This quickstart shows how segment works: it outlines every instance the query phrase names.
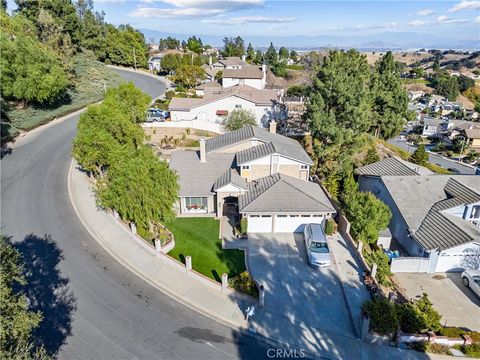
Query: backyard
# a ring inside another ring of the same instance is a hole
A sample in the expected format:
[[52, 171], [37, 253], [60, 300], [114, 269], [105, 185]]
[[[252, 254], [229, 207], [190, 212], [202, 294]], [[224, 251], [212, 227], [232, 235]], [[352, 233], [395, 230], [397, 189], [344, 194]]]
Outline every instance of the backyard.
[[185, 256], [192, 256], [192, 268], [202, 274], [221, 283], [221, 277], [222, 273], [227, 273], [231, 278], [245, 271], [244, 252], [239, 250], [226, 250], [222, 249], [222, 243], [219, 237], [219, 220], [211, 218], [178, 218], [166, 225], [174, 235], [176, 244], [173, 250], [169, 252], [169, 255], [185, 264]]

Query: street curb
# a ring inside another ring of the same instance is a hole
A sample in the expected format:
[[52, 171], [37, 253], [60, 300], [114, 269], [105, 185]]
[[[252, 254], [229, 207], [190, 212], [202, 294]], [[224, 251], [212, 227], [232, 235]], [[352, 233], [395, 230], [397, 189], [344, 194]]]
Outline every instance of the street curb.
[[178, 302], [194, 311], [235, 330], [241, 332], [247, 332], [247, 329], [231, 322], [227, 319], [216, 315], [202, 308], [187, 300], [172, 289], [152, 280], [145, 274], [115, 254], [107, 244], [103, 241], [102, 236], [96, 233], [94, 229], [87, 224], [80, 213], [76, 204], [75, 197], [72, 190], [72, 176], [75, 165], [75, 160], [72, 159], [67, 176], [67, 184], [69, 199], [76, 214], [83, 226], [96, 242], [110, 255], [119, 263], [138, 277], [156, 289]]

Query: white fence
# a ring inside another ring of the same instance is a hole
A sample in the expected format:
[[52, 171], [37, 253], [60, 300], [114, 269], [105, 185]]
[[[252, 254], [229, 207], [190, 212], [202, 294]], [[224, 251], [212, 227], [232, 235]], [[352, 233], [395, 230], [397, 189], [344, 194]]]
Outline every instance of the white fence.
[[217, 123], [213, 123], [208, 121], [202, 120], [181, 120], [177, 121], [170, 121], [160, 122], [144, 123], [142, 126], [146, 128], [149, 127], [177, 128], [189, 128], [208, 131], [214, 132], [219, 134], [224, 133], [222, 125]]
[[401, 257], [392, 259], [391, 266], [391, 273], [425, 273], [428, 271], [429, 263], [429, 259], [420, 257]]

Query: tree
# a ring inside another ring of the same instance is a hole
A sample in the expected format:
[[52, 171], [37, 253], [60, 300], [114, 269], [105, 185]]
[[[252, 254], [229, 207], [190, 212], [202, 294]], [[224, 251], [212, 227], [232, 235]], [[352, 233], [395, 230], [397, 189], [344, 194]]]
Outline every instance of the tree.
[[180, 60], [178, 55], [174, 54], [167, 54], [162, 58], [161, 63], [161, 69], [167, 73], [172, 74], [177, 68], [180, 64]]
[[109, 89], [106, 95], [104, 102], [105, 106], [119, 109], [124, 113], [129, 115], [132, 122], [136, 123], [145, 122], [146, 111], [149, 107], [151, 100], [150, 96], [139, 89], [135, 87], [132, 82], [122, 84], [116, 88]]
[[199, 37], [197, 40], [196, 36], [191, 36], [193, 37], [188, 38], [186, 46], [188, 50], [189, 50], [197, 54], [201, 54], [203, 51], [203, 44], [201, 39]]
[[255, 54], [255, 57], [253, 62], [258, 65], [263, 63], [263, 55], [261, 50], [257, 50]]
[[148, 48], [143, 34], [132, 27], [128, 25], [120, 25], [117, 29], [111, 24], [107, 25], [106, 38], [106, 58], [114, 64], [126, 66], [133, 66], [135, 65], [146, 68], [147, 66], [147, 56]]
[[244, 40], [239, 36], [238, 36], [234, 38], [230, 38], [226, 37], [223, 39], [224, 45], [223, 52], [222, 50], [222, 55], [226, 57], [234, 57], [232, 56], [240, 57], [245, 53]]
[[288, 88], [286, 94], [287, 96], [304, 97], [308, 95], [308, 90], [309, 90], [307, 85], [299, 84], [301, 85], [293, 85]]
[[298, 60], [298, 54], [295, 50], [291, 50], [290, 55], [291, 60], [293, 60], [295, 62], [299, 61]]
[[175, 76], [172, 76], [172, 81], [178, 85], [182, 86], [186, 88], [191, 88], [199, 84], [205, 77], [205, 73], [204, 69], [199, 66], [195, 65], [182, 65], [176, 69]]
[[247, 56], [246, 58], [249, 62], [253, 62], [255, 57], [255, 51], [251, 43], [249, 43], [247, 49], [246, 54], [247, 52]]
[[376, 149], [376, 148], [375, 144], [372, 144], [367, 151], [365, 158], [364, 157], [363, 164], [366, 165], [371, 164], [379, 161], [381, 159], [380, 158]]
[[233, 131], [241, 128], [247, 125], [257, 125], [255, 114], [250, 110], [238, 109], [234, 109], [228, 116], [225, 120], [223, 125], [227, 131]]
[[372, 244], [378, 240], [379, 232], [387, 227], [391, 218], [391, 212], [387, 205], [377, 198], [370, 192], [356, 192], [344, 201], [347, 217], [351, 223], [351, 232], [353, 237], [357, 240]]
[[372, 114], [372, 128], [375, 136], [385, 138], [391, 138], [399, 134], [403, 128], [407, 114], [408, 96], [400, 80], [400, 77], [392, 54], [389, 50], [380, 60], [376, 65], [371, 84], [371, 90], [373, 99]]
[[287, 68], [285, 62], [276, 62], [271, 68], [271, 69], [275, 76], [279, 77], [283, 77], [286, 78], [288, 74]]
[[461, 91], [462, 93], [471, 88], [475, 86], [475, 80], [472, 79], [464, 75], [461, 75], [457, 77], [460, 93]]
[[480, 87], [474, 86], [476, 87], [471, 87], [466, 90], [464, 94], [468, 99], [474, 103], [480, 103]]
[[440, 61], [438, 56], [435, 56], [435, 57], [432, 67], [433, 71], [436, 72], [440, 71]]
[[409, 333], [422, 333], [430, 330], [433, 331], [439, 331], [441, 327], [440, 319], [441, 321], [441, 316], [433, 307], [426, 293], [424, 293], [421, 298], [402, 304], [396, 306], [396, 310], [400, 325], [401, 331]]
[[443, 96], [450, 101], [455, 101], [459, 94], [459, 84], [456, 77], [445, 75], [441, 75], [436, 78], [435, 84], [435, 92], [439, 95]]
[[281, 60], [285, 60], [289, 58], [289, 52], [287, 48], [285, 47], [281, 47], [279, 50], [279, 57]]
[[26, 296], [17, 290], [21, 286], [27, 285], [23, 273], [23, 266], [20, 253], [10, 245], [4, 235], [0, 233], [0, 257], [1, 261], [0, 272], [0, 358], [5, 359], [25, 359], [23, 360], [36, 359], [44, 360], [49, 359], [43, 347], [36, 347], [32, 338], [32, 331], [39, 326], [43, 315], [39, 312], [33, 312], [28, 310], [28, 300]]
[[159, 42], [159, 48], [162, 52], [163, 51], [167, 49], [178, 49], [180, 46], [180, 41], [173, 37], [169, 36], [167, 38], [163, 39], [161, 38]]
[[278, 57], [277, 52], [272, 42], [271, 42], [269, 47], [265, 53], [264, 59], [268, 65], [273, 65], [278, 62]]
[[14, 100], [23, 101], [24, 105], [28, 103], [53, 103], [63, 96], [69, 84], [66, 72], [53, 52], [42, 46], [29, 32], [31, 25], [19, 16], [10, 17], [4, 13], [0, 13], [0, 17], [2, 28], [0, 35], [0, 71], [2, 75], [0, 86], [2, 97]]
[[134, 152], [126, 154], [111, 166], [106, 177], [100, 181], [97, 191], [98, 197], [102, 206], [115, 209], [125, 221], [133, 221], [139, 229], [147, 233], [152, 223], [164, 223], [174, 218], [173, 205], [178, 199], [178, 192], [179, 188], [176, 174], [169, 168], [167, 163], [158, 159], [149, 147], [145, 145]]
[[409, 161], [422, 166], [427, 166], [429, 157], [424, 144], [420, 144], [411, 156], [410, 155]]
[[413, 77], [418, 79], [426, 77], [425, 76], [425, 70], [423, 68], [419, 67], [416, 67], [411, 70], [410, 69], [410, 73]]
[[324, 175], [334, 171], [340, 175], [346, 169], [351, 167], [352, 155], [361, 149], [366, 138], [363, 134], [371, 128], [371, 100], [369, 88], [370, 74], [369, 66], [366, 57], [354, 50], [346, 51], [332, 51], [322, 64], [312, 82], [309, 93], [309, 100], [305, 117], [310, 121], [310, 126], [318, 159], [320, 173]]

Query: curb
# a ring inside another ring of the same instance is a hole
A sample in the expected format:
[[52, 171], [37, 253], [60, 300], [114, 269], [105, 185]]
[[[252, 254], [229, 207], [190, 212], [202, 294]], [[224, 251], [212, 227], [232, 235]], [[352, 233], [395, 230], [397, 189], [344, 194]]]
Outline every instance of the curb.
[[156, 289], [165, 294], [174, 300], [196, 312], [233, 329], [240, 332], [249, 334], [247, 329], [232, 322], [225, 318], [213, 314], [187, 300], [176, 292], [169, 288], [151, 280], [148, 276], [115, 254], [107, 244], [102, 240], [102, 236], [96, 233], [86, 222], [83, 218], [78, 209], [72, 189], [72, 175], [75, 165], [75, 161], [72, 159], [67, 176], [67, 185], [69, 198], [75, 213], [83, 226], [96, 242], [111, 256], [120, 264], [141, 279]]

